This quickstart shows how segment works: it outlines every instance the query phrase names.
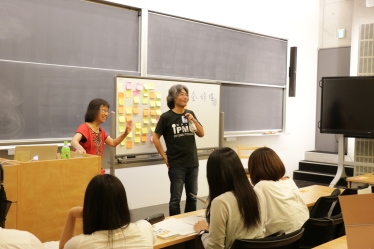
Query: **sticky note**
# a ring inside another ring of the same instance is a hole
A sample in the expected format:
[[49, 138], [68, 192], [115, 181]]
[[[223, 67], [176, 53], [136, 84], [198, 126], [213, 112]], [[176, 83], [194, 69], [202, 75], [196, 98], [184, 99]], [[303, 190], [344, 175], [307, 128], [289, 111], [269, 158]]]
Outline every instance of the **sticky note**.
[[156, 103], [157, 107], [161, 107], [161, 101], [156, 101]]
[[147, 137], [144, 133], [142, 136], [142, 142], [146, 142], [147, 141]]
[[156, 122], [158, 122], [160, 118], [161, 117], [157, 117]]
[[161, 114], [161, 109], [157, 109], [156, 112], [156, 113], [159, 117]]
[[155, 92], [150, 92], [150, 98], [153, 99], [156, 97]]
[[144, 117], [143, 120], [144, 124], [148, 124], [149, 122], [148, 117]]
[[119, 114], [123, 114], [124, 112], [124, 106], [118, 106], [118, 112]]
[[136, 96], [134, 98], [134, 103], [137, 104], [139, 103], [139, 98], [140, 97]]
[[125, 124], [124, 123], [120, 123], [119, 126], [119, 132], [122, 133], [125, 131]]
[[126, 114], [131, 114], [132, 112], [132, 111], [131, 107], [126, 107]]
[[140, 91], [135, 90], [134, 92], [133, 90], [133, 96], [138, 96], [139, 92]]
[[118, 96], [119, 100], [120, 98], [124, 98], [124, 92], [118, 92]]
[[119, 122], [123, 122], [121, 123], [125, 122], [125, 118], [126, 117], [122, 116], [117, 117], [119, 118]]
[[130, 90], [126, 90], [126, 98], [130, 98], [132, 93], [132, 91]]
[[121, 147], [122, 146], [126, 145], [126, 141], [124, 139], [121, 143]]
[[161, 94], [162, 93], [158, 92], [157, 91], [156, 96], [157, 99], [161, 99]]
[[154, 89], [154, 83], [152, 81], [149, 85], [149, 89], [152, 90]]
[[127, 115], [126, 117], [126, 121], [132, 121], [132, 116], [131, 115]]
[[156, 110], [152, 109], [151, 111], [151, 115], [154, 116], [156, 116]]
[[130, 82], [126, 82], [126, 89], [128, 90], [132, 89], [132, 83]]
[[149, 114], [149, 110], [147, 109], [143, 109], [143, 116], [148, 116]]
[[135, 136], [135, 140], [134, 138], [135, 143], [140, 143], [140, 136]]
[[150, 128], [152, 132], [155, 132], [155, 128], [157, 128], [155, 126], [151, 126]]
[[145, 90], [149, 90], [149, 85], [148, 84], [144, 84], [144, 88]]
[[157, 123], [157, 119], [155, 118], [151, 118], [151, 122], [152, 124], [156, 124]]
[[132, 131], [129, 133], [128, 134], [126, 137], [127, 138], [132, 138], [133, 136], [132, 135]]
[[127, 141], [126, 146], [127, 149], [131, 149], [132, 147], [132, 141], [130, 140], [131, 141]]
[[142, 103], [146, 105], [148, 104], [148, 97], [143, 97], [143, 102]]
[[136, 129], [141, 129], [141, 123], [140, 122], [136, 122]]
[[142, 134], [141, 133], [141, 129], [136, 129], [136, 130], [135, 134], [138, 135]]
[[143, 90], [142, 89], [142, 84], [138, 83], [137, 84], [136, 89], [139, 91]]
[[124, 98], [119, 98], [119, 103], [118, 101], [119, 105], [124, 105], [125, 101], [124, 102]]
[[153, 107], [155, 107], [156, 106], [155, 101], [151, 100], [150, 102], [150, 106]]
[[150, 136], [150, 140], [153, 144], [153, 135]]
[[131, 109], [133, 110], [133, 114], [138, 114], [138, 106], [135, 106]]
[[142, 129], [142, 133], [145, 134], [149, 133], [148, 132], [148, 128], [147, 127], [143, 127]]
[[148, 91], [144, 91], [143, 93], [143, 97], [148, 97], [149, 95]]

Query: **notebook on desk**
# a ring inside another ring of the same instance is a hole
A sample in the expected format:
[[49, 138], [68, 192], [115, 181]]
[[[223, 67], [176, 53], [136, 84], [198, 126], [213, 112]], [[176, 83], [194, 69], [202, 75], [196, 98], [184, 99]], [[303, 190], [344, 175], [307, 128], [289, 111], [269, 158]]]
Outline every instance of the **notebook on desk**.
[[15, 147], [14, 160], [20, 161], [23, 162], [27, 162], [31, 160], [37, 155], [39, 161], [46, 160], [55, 160], [57, 155], [58, 147], [57, 145], [26, 145], [24, 146], [17, 146]]

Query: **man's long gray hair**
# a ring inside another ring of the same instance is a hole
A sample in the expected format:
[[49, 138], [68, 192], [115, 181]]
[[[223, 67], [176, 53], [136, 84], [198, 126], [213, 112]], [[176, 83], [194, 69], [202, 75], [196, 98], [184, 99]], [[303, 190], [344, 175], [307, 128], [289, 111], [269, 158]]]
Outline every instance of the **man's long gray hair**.
[[179, 84], [175, 85], [173, 85], [169, 90], [168, 95], [166, 99], [167, 103], [167, 106], [171, 109], [173, 109], [175, 106], [175, 100], [180, 93], [184, 90], [188, 93], [187, 94], [189, 93], [188, 88], [186, 86]]

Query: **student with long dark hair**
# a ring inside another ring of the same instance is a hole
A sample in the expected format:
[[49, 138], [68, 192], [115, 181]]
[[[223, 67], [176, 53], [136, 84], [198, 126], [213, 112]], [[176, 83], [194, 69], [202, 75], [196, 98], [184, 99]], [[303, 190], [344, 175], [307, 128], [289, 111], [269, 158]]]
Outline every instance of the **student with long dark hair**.
[[221, 148], [212, 152], [207, 161], [207, 179], [209, 187], [209, 203], [206, 212], [206, 217], [208, 224], [204, 221], [200, 221], [194, 225], [195, 231], [201, 235], [204, 248], [208, 249], [230, 248], [233, 242], [237, 239], [243, 239], [260, 238], [264, 236], [266, 216], [266, 203], [265, 198], [260, 190], [254, 190], [247, 179], [242, 163], [237, 154], [231, 148]]
[[[60, 239], [59, 248], [72, 249], [95, 248], [93, 249], [110, 248], [138, 248], [151, 249], [156, 239], [151, 224], [144, 220], [139, 221], [134, 223], [130, 223], [130, 213], [127, 201], [126, 192], [122, 183], [117, 177], [107, 174], [105, 175], [98, 175], [93, 178], [88, 185], [85, 194], [83, 207], [75, 207], [70, 210]], [[83, 218], [83, 234], [74, 237], [76, 218]]]
[[285, 176], [286, 171], [283, 163], [277, 154], [272, 149], [264, 147], [254, 151], [249, 158], [248, 163], [248, 168], [252, 182], [255, 190], [261, 190], [266, 198], [267, 205], [268, 219], [265, 225], [267, 235], [283, 230], [284, 232], [289, 233], [301, 228], [301, 227], [309, 217], [309, 210], [301, 197], [298, 188], [293, 180]]

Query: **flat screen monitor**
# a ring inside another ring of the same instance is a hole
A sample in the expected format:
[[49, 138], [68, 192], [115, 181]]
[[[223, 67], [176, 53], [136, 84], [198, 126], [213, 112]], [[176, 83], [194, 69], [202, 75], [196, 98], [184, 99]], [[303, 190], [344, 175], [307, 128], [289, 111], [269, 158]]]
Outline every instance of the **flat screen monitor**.
[[343, 134], [348, 137], [374, 137], [374, 77], [324, 77], [322, 80], [321, 115], [320, 122], [320, 133]]

